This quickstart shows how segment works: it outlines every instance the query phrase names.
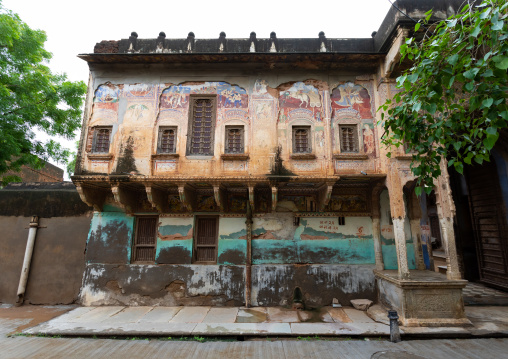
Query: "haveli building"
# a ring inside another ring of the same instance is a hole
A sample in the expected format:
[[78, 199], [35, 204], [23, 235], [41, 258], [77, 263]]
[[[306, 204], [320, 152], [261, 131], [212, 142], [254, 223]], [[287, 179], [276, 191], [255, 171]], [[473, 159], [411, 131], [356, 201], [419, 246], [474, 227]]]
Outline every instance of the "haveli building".
[[[411, 156], [401, 148], [392, 149], [392, 158], [387, 158], [388, 149], [379, 144], [383, 134], [378, 107], [397, 92], [394, 80], [400, 72], [399, 48], [415, 25], [393, 7], [377, 32], [367, 39], [328, 39], [323, 32], [313, 39], [281, 39], [273, 31], [268, 38], [258, 38], [254, 32], [246, 39], [228, 39], [223, 32], [218, 39], [199, 39], [191, 32], [186, 39], [168, 39], [162, 31], [157, 38], [140, 39], [136, 33], [121, 41], [102, 41], [95, 46], [94, 53], [78, 55], [90, 66], [90, 78], [76, 171], [72, 179], [83, 201], [95, 209], [88, 239], [81, 302], [86, 305], [221, 305], [290, 306], [297, 300], [312, 308], [331, 304], [334, 297], [344, 304], [355, 298], [368, 298], [398, 310], [405, 325], [460, 325], [468, 322], [464, 315], [461, 291], [467, 282], [461, 278], [453, 225], [455, 210], [446, 169], [437, 181], [432, 197], [418, 199], [414, 192], [414, 179], [410, 170]], [[397, 1], [399, 8], [417, 21], [432, 7], [436, 21], [447, 17], [459, 8], [462, 1]], [[446, 256], [445, 275], [434, 272], [430, 238], [439, 238]]]

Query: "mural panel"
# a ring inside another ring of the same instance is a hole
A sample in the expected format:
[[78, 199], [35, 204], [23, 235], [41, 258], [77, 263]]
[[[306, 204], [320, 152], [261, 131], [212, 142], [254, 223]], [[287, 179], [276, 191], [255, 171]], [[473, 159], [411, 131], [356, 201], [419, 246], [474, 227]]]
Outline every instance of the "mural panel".
[[311, 85], [306, 85], [302, 82], [297, 82], [287, 90], [281, 93], [279, 99], [280, 109], [279, 122], [284, 123], [296, 119], [307, 119], [318, 122], [321, 122], [323, 117], [322, 112], [321, 95], [315, 87]]

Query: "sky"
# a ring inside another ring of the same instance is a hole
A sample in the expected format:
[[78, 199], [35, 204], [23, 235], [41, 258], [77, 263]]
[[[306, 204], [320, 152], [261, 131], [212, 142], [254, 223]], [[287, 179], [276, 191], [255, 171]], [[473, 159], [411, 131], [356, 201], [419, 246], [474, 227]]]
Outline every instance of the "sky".
[[[105, 40], [118, 40], [129, 37], [131, 31], [136, 31], [140, 38], [156, 38], [161, 31], [166, 32], [166, 38], [185, 38], [191, 30], [197, 38], [218, 38], [221, 31], [225, 31], [227, 38], [248, 38], [251, 31], [255, 31], [258, 38], [269, 38], [270, 32], [275, 31], [278, 38], [317, 38], [320, 31], [324, 31], [327, 38], [369, 38], [373, 31], [377, 31], [391, 5], [388, 0], [282, 1], [273, 0], [239, 1], [167, 0], [163, 1], [145, 0], [141, 1], [95, 0], [2, 0], [3, 6], [18, 14], [22, 20], [34, 29], [44, 30], [47, 35], [46, 49], [54, 55], [49, 65], [53, 72], [60, 73], [65, 72], [72, 81], [88, 81], [88, 68], [86, 62], [76, 57], [82, 53], [92, 53], [95, 43]], [[74, 149], [74, 141], [57, 139], [67, 147]]]

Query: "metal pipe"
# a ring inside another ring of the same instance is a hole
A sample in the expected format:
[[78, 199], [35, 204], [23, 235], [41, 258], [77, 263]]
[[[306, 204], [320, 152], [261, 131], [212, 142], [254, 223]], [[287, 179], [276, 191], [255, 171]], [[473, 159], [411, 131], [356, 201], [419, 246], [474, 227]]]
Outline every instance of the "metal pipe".
[[18, 306], [22, 305], [23, 303], [30, 267], [33, 250], [38, 226], [39, 218], [36, 216], [32, 216], [31, 220], [25, 253], [24, 260], [19, 283], [17, 294], [18, 298], [16, 304]]
[[253, 224], [252, 215], [252, 209], [249, 202], [247, 202], [247, 217], [246, 221], [247, 243], [246, 268], [245, 273], [246, 278], [245, 285], [245, 305], [247, 308], [251, 307], [251, 285], [252, 287], [251, 279], [252, 253], [251, 249], [252, 239], [252, 222]]

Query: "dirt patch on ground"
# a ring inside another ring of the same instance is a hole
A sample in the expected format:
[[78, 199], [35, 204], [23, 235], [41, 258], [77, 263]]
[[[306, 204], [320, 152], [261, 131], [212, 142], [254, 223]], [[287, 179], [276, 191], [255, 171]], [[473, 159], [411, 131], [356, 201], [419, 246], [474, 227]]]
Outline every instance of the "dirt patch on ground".
[[0, 318], [7, 319], [31, 319], [28, 323], [18, 327], [8, 335], [19, 333], [25, 329], [32, 327], [61, 315], [75, 308], [75, 306], [43, 306], [23, 305], [25, 306], [18, 307], [0, 308]]

